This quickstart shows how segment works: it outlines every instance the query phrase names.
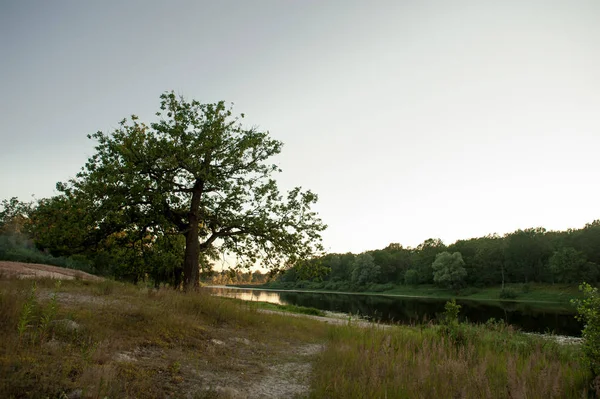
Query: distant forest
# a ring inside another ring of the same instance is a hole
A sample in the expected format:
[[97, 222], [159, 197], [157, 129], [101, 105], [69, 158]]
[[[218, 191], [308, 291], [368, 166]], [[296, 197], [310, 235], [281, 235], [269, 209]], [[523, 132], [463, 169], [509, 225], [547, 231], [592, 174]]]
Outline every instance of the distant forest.
[[493, 235], [457, 241], [447, 246], [439, 239], [428, 239], [415, 248], [405, 247], [395, 242], [383, 249], [367, 251], [357, 255], [351, 253], [339, 254], [328, 254], [320, 258], [298, 263], [282, 273], [272, 285], [284, 288], [305, 288], [347, 291], [386, 291], [392, 285], [404, 284], [409, 285], [432, 284], [448, 288], [459, 288], [467, 286], [482, 287], [507, 283], [559, 283], [574, 284], [583, 282], [596, 283], [600, 280], [600, 220], [596, 220], [581, 229], [570, 229], [566, 231], [548, 231], [543, 228], [533, 228], [512, 232], [503, 236]]

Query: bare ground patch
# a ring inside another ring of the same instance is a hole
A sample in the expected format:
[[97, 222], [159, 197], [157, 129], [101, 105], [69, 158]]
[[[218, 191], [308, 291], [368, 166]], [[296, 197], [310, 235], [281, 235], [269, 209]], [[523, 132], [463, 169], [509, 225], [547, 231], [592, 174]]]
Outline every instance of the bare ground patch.
[[0, 261], [0, 274], [10, 277], [25, 278], [48, 278], [66, 280], [70, 280], [77, 279], [93, 281], [101, 281], [104, 279], [79, 270], [68, 269], [55, 266], [30, 263], [4, 261]]

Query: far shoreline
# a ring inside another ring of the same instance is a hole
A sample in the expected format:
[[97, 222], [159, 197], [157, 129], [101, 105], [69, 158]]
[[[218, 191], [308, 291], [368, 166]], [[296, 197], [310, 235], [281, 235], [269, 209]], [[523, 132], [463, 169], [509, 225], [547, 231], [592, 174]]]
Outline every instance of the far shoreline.
[[[579, 292], [568, 286], [565, 294], [564, 286], [558, 286], [554, 289], [550, 289], [546, 286], [537, 286], [532, 289], [530, 293], [521, 293], [525, 298], [506, 299], [498, 297], [497, 293], [502, 288], [498, 287], [489, 287], [478, 289], [475, 294], [466, 295], [454, 294], [441, 289], [427, 289], [431, 287], [423, 289], [415, 288], [403, 289], [402, 286], [397, 286], [391, 290], [396, 292], [348, 291], [336, 291], [321, 289], [313, 289], [270, 287], [263, 284], [226, 284], [224, 285], [207, 285], [204, 287], [211, 288], [245, 289], [275, 292], [293, 292], [302, 293], [356, 295], [388, 297], [413, 299], [449, 300], [453, 299], [462, 301], [534, 304], [547, 305], [560, 305], [575, 309], [570, 303], [571, 299], [575, 299], [580, 298]], [[541, 296], [546, 299], [546, 296], [558, 296], [561, 300], [534, 299], [526, 297], [532, 297]]]

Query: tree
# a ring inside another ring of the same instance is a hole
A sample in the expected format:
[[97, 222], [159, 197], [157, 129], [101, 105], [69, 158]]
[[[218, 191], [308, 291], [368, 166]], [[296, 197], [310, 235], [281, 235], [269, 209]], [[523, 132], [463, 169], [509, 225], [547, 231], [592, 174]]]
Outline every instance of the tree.
[[405, 272], [404, 279], [404, 283], [407, 285], [413, 285], [415, 286], [419, 284], [419, 274], [417, 270], [413, 269], [410, 269]]
[[459, 288], [463, 286], [467, 275], [464, 262], [460, 252], [455, 252], [452, 254], [448, 252], [442, 252], [437, 255], [435, 260], [432, 265], [434, 272], [433, 278], [435, 283], [443, 287]]
[[368, 253], [364, 253], [359, 255], [355, 258], [352, 273], [352, 281], [358, 285], [362, 286], [367, 284], [376, 282], [380, 274], [380, 267], [374, 263], [374, 259], [372, 255]]
[[13, 197], [9, 200], [4, 199], [0, 204], [0, 234], [23, 234], [28, 222], [28, 216], [32, 208], [32, 204], [19, 201], [17, 197]]
[[244, 115], [235, 118], [224, 102], [202, 104], [194, 100], [190, 102], [170, 92], [162, 94], [158, 121], [149, 125], [140, 122], [136, 116], [122, 120], [118, 128], [109, 134], [98, 132], [88, 137], [97, 141], [95, 152], [75, 178], [66, 183], [58, 183], [57, 188], [66, 196], [72, 196], [89, 205], [89, 214], [95, 215], [94, 228], [107, 234], [125, 228], [139, 231], [140, 236], [173, 230], [185, 237], [185, 249], [183, 263], [184, 285], [188, 290], [199, 285], [199, 259], [205, 254], [217, 250], [237, 255], [243, 265], [254, 265], [259, 258], [273, 268], [307, 258], [322, 249], [320, 234], [326, 227], [311, 207], [317, 200], [317, 194], [296, 188], [282, 196], [272, 175], [281, 169], [267, 161], [281, 151], [282, 143], [269, 137], [268, 132], [244, 128], [240, 122]]
[[600, 295], [597, 288], [591, 286], [584, 282], [579, 287], [584, 296], [584, 299], [571, 301], [573, 305], [577, 306], [577, 314], [576, 318], [580, 321], [586, 323], [582, 332], [583, 342], [582, 348], [585, 360], [594, 376], [600, 375]]
[[447, 248], [441, 239], [433, 239], [431, 238], [426, 240], [422, 243], [414, 250], [411, 262], [414, 269], [418, 271], [419, 275], [419, 283], [424, 283], [428, 284], [432, 282], [433, 273], [432, 264], [438, 254]]
[[564, 283], [571, 283], [576, 282], [582, 270], [585, 266], [587, 262], [584, 255], [580, 252], [570, 247], [566, 247], [555, 251], [549, 261], [550, 270], [551, 270], [557, 282]]
[[549, 242], [546, 237], [546, 230], [540, 227], [522, 230], [518, 230], [505, 236], [506, 243], [505, 248], [505, 258], [507, 265], [507, 270], [509, 275], [513, 281], [525, 281], [523, 282], [535, 281], [539, 282], [550, 281], [550, 272], [547, 267], [548, 261], [553, 252]]

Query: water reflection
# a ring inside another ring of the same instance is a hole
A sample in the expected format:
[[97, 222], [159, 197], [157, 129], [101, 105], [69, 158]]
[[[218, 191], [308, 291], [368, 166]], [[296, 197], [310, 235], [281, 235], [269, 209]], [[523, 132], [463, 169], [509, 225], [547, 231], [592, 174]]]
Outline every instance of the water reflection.
[[214, 294], [221, 296], [235, 298], [240, 299], [246, 301], [250, 301], [267, 302], [277, 304], [288, 304], [285, 302], [281, 301], [279, 292], [275, 292], [256, 290], [252, 290], [232, 289], [222, 286], [224, 287], [210, 287]]
[[[259, 301], [280, 304], [290, 304], [357, 315], [382, 322], [395, 322], [405, 324], [418, 324], [435, 319], [443, 312], [446, 300], [366, 295], [357, 295], [326, 293], [317, 293], [240, 289], [222, 286], [208, 288], [216, 295], [236, 298], [249, 301]], [[459, 300], [458, 303], [462, 306], [460, 315], [463, 321], [484, 323], [491, 318], [504, 321], [528, 332], [547, 333], [551, 332], [562, 335], [580, 336], [582, 325], [574, 319], [574, 309], [559, 305], [551, 307], [532, 304], [509, 302], [484, 302]]]

